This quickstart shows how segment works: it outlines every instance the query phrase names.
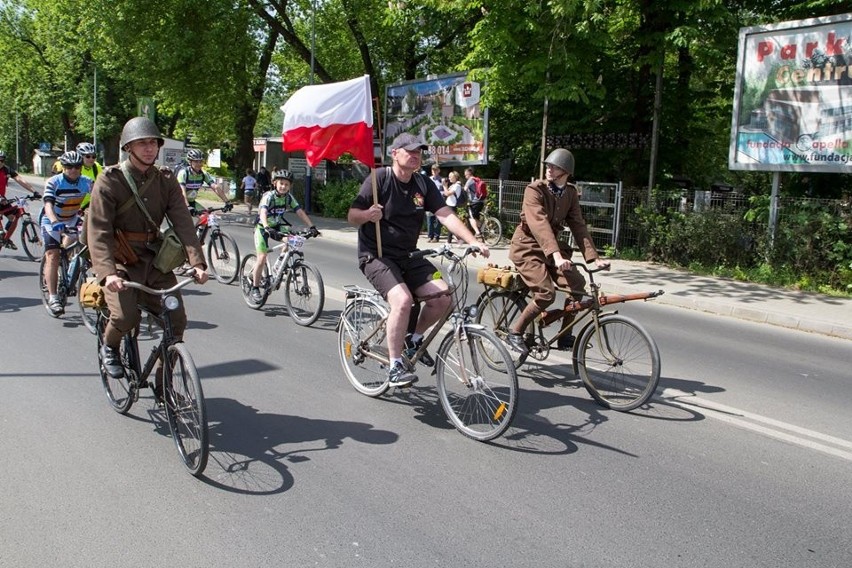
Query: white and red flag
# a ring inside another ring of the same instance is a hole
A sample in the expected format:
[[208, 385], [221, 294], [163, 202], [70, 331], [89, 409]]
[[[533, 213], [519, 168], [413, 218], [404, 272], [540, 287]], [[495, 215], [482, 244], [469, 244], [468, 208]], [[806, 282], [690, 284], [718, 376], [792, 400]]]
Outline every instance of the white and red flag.
[[283, 126], [283, 150], [288, 151], [303, 150], [310, 166], [315, 166], [323, 159], [335, 160], [342, 154], [347, 152], [363, 163], [372, 166], [374, 162], [373, 137], [373, 117], [369, 75], [341, 82], [308, 86], [299, 89], [281, 108], [285, 115]]

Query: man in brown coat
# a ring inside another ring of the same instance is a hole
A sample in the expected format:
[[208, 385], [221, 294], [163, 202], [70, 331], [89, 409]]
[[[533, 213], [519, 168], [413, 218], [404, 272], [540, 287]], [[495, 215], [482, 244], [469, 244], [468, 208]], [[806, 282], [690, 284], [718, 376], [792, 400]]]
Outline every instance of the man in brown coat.
[[[87, 219], [87, 239], [95, 273], [105, 290], [105, 299], [111, 315], [104, 334], [102, 361], [106, 372], [113, 377], [121, 377], [123, 372], [118, 353], [122, 337], [139, 323], [140, 319], [137, 303], [141, 302], [158, 310], [160, 299], [123, 285], [126, 279], [157, 289], [168, 288], [177, 284], [174, 273], [165, 274], [154, 268], [155, 247], [148, 246], [158, 237], [157, 229], [167, 215], [185, 248], [191, 265], [195, 270], [193, 276], [199, 284], [205, 283], [208, 277], [201, 247], [181, 189], [173, 174], [153, 165], [164, 142], [154, 122], [144, 117], [136, 117], [125, 123], [119, 144], [130, 155], [124, 164], [105, 169], [95, 183]], [[188, 320], [179, 293], [180, 307], [170, 315], [175, 335], [182, 338]], [[156, 227], [152, 225], [137, 203], [121, 166], [126, 166]], [[116, 243], [116, 229], [122, 232], [137, 259], [129, 258]], [[157, 377], [162, 377], [159, 367]]]
[[[512, 323], [508, 337], [510, 347], [523, 353], [528, 351], [523, 335], [524, 329], [555, 301], [555, 286], [565, 287], [569, 286], [575, 296], [580, 297], [586, 285], [585, 279], [570, 262], [572, 252], [569, 247], [558, 242], [557, 235], [567, 224], [588, 263], [594, 261], [600, 267], [608, 265], [608, 261], [599, 258], [581, 211], [578, 194], [574, 181], [574, 157], [568, 150], [560, 148], [550, 153], [545, 160], [545, 179], [536, 181], [527, 186], [524, 193], [520, 222], [512, 238], [509, 255], [532, 294], [533, 298], [517, 320]], [[566, 335], [558, 339], [557, 346], [562, 349], [571, 348], [574, 336]], [[567, 314], [562, 321], [564, 326], [573, 320], [574, 314]], [[566, 299], [566, 304], [573, 299], [569, 295]]]

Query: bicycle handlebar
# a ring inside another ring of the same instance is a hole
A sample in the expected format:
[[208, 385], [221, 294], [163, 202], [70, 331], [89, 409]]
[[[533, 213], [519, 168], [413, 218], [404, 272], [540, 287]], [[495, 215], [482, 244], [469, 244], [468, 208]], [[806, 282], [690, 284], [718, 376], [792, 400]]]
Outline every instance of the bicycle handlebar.
[[455, 258], [461, 260], [472, 254], [481, 253], [481, 249], [476, 245], [468, 245], [461, 255], [456, 254], [449, 245], [443, 245], [436, 249], [430, 249], [416, 250], [409, 253], [409, 258], [414, 259], [420, 259], [435, 256], [442, 256], [451, 260]]
[[584, 270], [587, 274], [591, 274], [603, 271], [607, 271], [611, 270], [611, 263], [604, 266], [599, 267], [591, 268], [585, 263], [580, 263], [572, 262], [572, 264]]
[[182, 280], [181, 280], [173, 287], [166, 289], [154, 289], [133, 281], [125, 280], [123, 282], [124, 286], [137, 289], [150, 294], [159, 295], [165, 295], [173, 293], [196, 281], [192, 278], [187, 278]]

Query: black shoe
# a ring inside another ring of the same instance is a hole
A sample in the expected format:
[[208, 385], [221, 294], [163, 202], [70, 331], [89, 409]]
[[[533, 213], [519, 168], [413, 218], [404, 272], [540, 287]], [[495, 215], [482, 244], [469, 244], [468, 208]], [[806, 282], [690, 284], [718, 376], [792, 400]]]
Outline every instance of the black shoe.
[[117, 349], [112, 348], [107, 345], [103, 345], [101, 349], [101, 364], [108, 375], [113, 378], [122, 378], [124, 375], [124, 369], [121, 363], [119, 354]]
[[405, 387], [417, 382], [418, 378], [414, 373], [406, 369], [404, 365], [400, 363], [396, 363], [388, 372], [388, 381], [391, 387]]
[[[407, 358], [411, 359], [423, 343], [423, 339], [422, 336], [417, 343], [411, 342], [411, 335], [407, 335], [405, 340], [404, 353]], [[429, 367], [433, 367], [435, 363], [434, 359], [429, 355], [427, 351], [423, 351], [418, 360], [420, 362], [425, 366]]]
[[529, 350], [525, 342], [523, 334], [509, 332], [507, 336], [507, 343], [511, 349], [525, 355], [528, 354]]
[[13, 250], [18, 250], [18, 247], [10, 240], [5, 240], [5, 245], [8, 249]]
[[571, 334], [568, 334], [561, 337], [557, 340], [557, 347], [559, 350], [563, 350], [567, 351], [572, 350], [575, 340], [575, 336]]

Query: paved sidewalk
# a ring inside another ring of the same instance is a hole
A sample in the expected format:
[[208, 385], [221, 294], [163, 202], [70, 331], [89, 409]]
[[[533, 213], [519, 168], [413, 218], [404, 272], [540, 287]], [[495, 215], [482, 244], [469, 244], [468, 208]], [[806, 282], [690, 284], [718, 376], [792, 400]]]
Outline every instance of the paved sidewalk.
[[[596, 274], [596, 280], [601, 282], [604, 292], [625, 293], [663, 289], [666, 293], [653, 301], [665, 304], [816, 333], [852, 340], [852, 299], [831, 297], [720, 278], [700, 276], [684, 271], [675, 270], [659, 264], [614, 259], [611, 271]], [[324, 238], [353, 243], [357, 243], [357, 231], [343, 220], [311, 216]], [[473, 268], [490, 263], [505, 266], [512, 264], [508, 259], [508, 241], [491, 250], [491, 259], [473, 258], [469, 264]], [[231, 222], [245, 224], [253, 222], [245, 214], [244, 206], [237, 205], [234, 212], [228, 215]], [[437, 246], [429, 243], [423, 235], [420, 240], [420, 248]]]

